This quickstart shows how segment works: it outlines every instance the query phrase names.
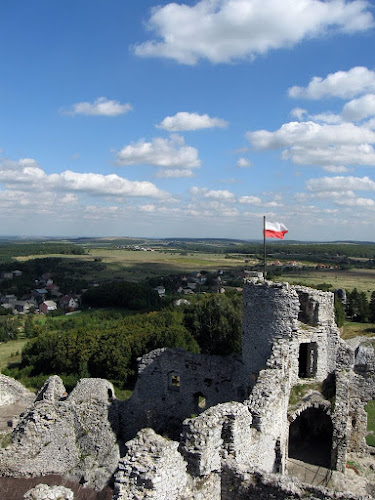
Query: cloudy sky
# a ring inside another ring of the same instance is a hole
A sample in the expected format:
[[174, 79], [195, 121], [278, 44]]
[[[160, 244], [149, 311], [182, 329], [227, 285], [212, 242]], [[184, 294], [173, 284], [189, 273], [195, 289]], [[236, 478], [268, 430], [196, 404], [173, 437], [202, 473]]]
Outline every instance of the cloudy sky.
[[163, 0], [2, 0], [0, 7], [0, 52], [1, 56], [0, 103], [0, 235], [195, 237], [261, 238], [263, 214], [272, 222], [283, 222], [289, 229], [288, 238], [306, 240], [375, 240], [375, 13], [372, 2], [361, 0], [177, 0], [173, 3]]

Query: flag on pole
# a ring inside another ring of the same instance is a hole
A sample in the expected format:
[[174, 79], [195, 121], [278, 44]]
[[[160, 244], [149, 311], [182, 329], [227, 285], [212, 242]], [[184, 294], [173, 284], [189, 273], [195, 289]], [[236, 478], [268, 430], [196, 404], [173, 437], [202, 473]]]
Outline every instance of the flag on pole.
[[265, 224], [265, 228], [263, 232], [264, 236], [267, 237], [283, 239], [288, 230], [284, 224], [276, 222], [270, 222], [266, 221]]

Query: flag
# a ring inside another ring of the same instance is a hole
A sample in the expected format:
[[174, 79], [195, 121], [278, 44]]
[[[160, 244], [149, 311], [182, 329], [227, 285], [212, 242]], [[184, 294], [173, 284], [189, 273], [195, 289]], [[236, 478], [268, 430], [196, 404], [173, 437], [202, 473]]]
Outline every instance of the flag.
[[283, 239], [288, 230], [285, 225], [281, 223], [275, 222], [274, 223], [266, 221], [265, 225], [265, 229], [263, 233], [265, 237], [269, 237]]

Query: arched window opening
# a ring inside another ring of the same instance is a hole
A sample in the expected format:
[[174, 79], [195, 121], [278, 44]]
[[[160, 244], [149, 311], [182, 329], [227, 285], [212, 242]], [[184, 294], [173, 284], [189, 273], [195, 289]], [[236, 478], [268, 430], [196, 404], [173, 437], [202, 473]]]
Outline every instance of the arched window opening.
[[331, 468], [331, 456], [333, 428], [331, 419], [321, 408], [308, 408], [290, 424], [289, 431], [289, 443], [288, 452], [289, 458], [293, 458], [311, 464]]

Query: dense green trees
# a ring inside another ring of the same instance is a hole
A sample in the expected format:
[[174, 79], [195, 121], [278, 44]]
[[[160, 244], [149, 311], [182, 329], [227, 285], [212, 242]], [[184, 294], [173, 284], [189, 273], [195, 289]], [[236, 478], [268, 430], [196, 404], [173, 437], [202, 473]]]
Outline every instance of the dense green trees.
[[119, 307], [131, 310], [159, 309], [160, 305], [160, 300], [157, 293], [149, 287], [135, 283], [123, 282], [111, 282], [97, 287], [91, 288], [82, 296], [82, 301], [85, 306], [94, 307]]
[[368, 322], [370, 314], [370, 309], [366, 294], [365, 292], [359, 292], [355, 287], [351, 292], [347, 293], [348, 304], [347, 307], [347, 315], [355, 321], [362, 322]]
[[197, 341], [203, 353], [224, 355], [236, 352], [240, 352], [241, 348], [242, 328], [241, 324], [242, 310], [242, 298], [241, 294], [235, 293], [229, 296], [225, 294], [206, 294], [202, 296], [190, 307], [186, 311], [185, 323], [189, 330]]
[[122, 387], [131, 381], [136, 371], [136, 359], [153, 349], [163, 347], [180, 347], [193, 352], [199, 352], [199, 346], [193, 337], [183, 324], [183, 313], [167, 310], [120, 317], [116, 319], [103, 321], [99, 328], [98, 323], [92, 328], [82, 325], [81, 321], [66, 322], [62, 329], [51, 330], [52, 322], [46, 322], [44, 327], [38, 326], [39, 334], [28, 342], [23, 351], [22, 360], [22, 366], [31, 368], [31, 375], [56, 373], [75, 374], [80, 377], [85, 376], [104, 377], [115, 381]]

